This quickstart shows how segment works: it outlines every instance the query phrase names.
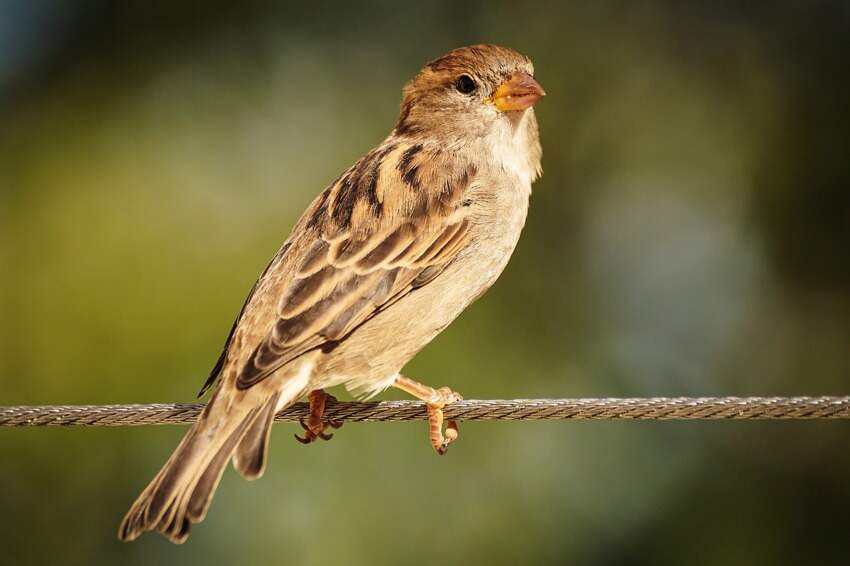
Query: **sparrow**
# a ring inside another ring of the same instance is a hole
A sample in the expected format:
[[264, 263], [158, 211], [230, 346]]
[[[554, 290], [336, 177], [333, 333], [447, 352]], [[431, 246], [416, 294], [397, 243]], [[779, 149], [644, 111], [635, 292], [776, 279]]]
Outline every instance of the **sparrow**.
[[483, 44], [458, 48], [428, 63], [404, 88], [399, 117], [390, 135], [340, 176], [312, 202], [253, 287], [228, 336], [225, 346], [200, 395], [213, 386], [214, 391], [204, 410], [166, 463], [129, 509], [120, 526], [118, 538], [130, 542], [147, 530], [157, 530], [174, 543], [186, 541], [192, 524], [203, 520], [228, 461], [249, 481], [261, 477], [266, 466], [270, 432], [275, 413], [306, 396], [311, 408], [302, 443], [331, 438], [326, 429], [340, 424], [323, 420], [328, 388], [339, 385], [365, 399], [394, 386], [427, 403], [431, 445], [441, 455], [458, 435], [457, 423], [449, 421], [443, 433], [443, 407], [462, 398], [448, 387], [435, 389], [400, 374], [406, 363], [492, 285], [508, 263], [526, 219], [532, 183], [541, 175], [541, 148], [533, 105], [546, 93], [534, 78], [532, 61], [510, 48]]

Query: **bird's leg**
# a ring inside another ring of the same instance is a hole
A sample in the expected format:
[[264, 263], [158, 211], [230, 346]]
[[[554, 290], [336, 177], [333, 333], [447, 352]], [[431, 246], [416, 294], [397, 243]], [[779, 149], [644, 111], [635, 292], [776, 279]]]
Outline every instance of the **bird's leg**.
[[436, 389], [399, 375], [393, 385], [426, 403], [428, 413], [431, 443], [436, 452], [441, 455], [445, 454], [449, 445], [459, 436], [458, 423], [452, 419], [447, 421], [445, 433], [443, 433], [443, 409], [446, 405], [463, 399], [460, 395], [447, 387]]
[[335, 429], [339, 428], [344, 424], [340, 421], [324, 421], [323, 416], [327, 399], [336, 400], [334, 397], [326, 393], [321, 388], [310, 392], [308, 396], [309, 402], [309, 415], [306, 422], [302, 418], [300, 422], [305, 431], [303, 438], [295, 435], [296, 440], [304, 444], [308, 444], [313, 442], [318, 438], [325, 440], [330, 440], [334, 435], [323, 432], [328, 425]]

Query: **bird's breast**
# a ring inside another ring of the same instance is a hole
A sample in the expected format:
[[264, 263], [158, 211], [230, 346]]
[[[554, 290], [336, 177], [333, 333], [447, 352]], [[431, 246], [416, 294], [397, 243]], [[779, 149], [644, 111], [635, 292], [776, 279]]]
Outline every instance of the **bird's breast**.
[[529, 202], [530, 186], [518, 178], [502, 175], [494, 175], [489, 177], [482, 177], [473, 190], [471, 215], [473, 226], [470, 244], [458, 258], [459, 268], [465, 276], [469, 294], [473, 300], [492, 285], [505, 268], [517, 244], [527, 216]]

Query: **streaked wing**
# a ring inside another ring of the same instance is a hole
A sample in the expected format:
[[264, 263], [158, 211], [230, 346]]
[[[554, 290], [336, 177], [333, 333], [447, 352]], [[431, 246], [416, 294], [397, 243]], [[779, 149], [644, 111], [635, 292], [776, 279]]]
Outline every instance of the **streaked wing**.
[[318, 348], [332, 348], [361, 324], [408, 293], [429, 283], [445, 269], [468, 242], [470, 221], [459, 198], [474, 173], [465, 169], [459, 173], [439, 161], [440, 153], [425, 151], [420, 145], [404, 146], [390, 143], [376, 149], [350, 169], [316, 201], [297, 227], [310, 241], [300, 241], [298, 258], [288, 264], [293, 273], [284, 288], [273, 325], [241, 368], [236, 383], [240, 389], [251, 387], [282, 366], [308, 351]]

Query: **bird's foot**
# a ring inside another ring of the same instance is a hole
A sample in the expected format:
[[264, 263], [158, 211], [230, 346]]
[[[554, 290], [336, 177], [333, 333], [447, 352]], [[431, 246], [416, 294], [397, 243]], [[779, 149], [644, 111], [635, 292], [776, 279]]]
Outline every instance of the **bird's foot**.
[[410, 394], [426, 403], [429, 421], [429, 435], [432, 446], [437, 453], [441, 455], [445, 454], [449, 445], [459, 437], [459, 431], [457, 421], [447, 419], [445, 431], [443, 433], [443, 424], [444, 420], [443, 409], [446, 405], [462, 400], [462, 396], [447, 387], [436, 389], [399, 375], [395, 381], [394, 386]]
[[442, 455], [446, 453], [448, 446], [458, 438], [459, 432], [457, 421], [453, 420], [447, 420], [446, 425], [445, 432], [443, 432], [443, 423], [444, 417], [442, 409], [449, 404], [462, 400], [462, 396], [447, 387], [443, 387], [437, 390], [438, 398], [436, 402], [430, 401], [426, 401], [429, 420], [429, 435], [432, 446], [438, 454]]
[[301, 418], [300, 423], [305, 432], [303, 437], [299, 437], [296, 433], [294, 438], [303, 444], [309, 444], [318, 439], [329, 440], [333, 437], [332, 433], [329, 434], [324, 432], [328, 426], [334, 429], [341, 428], [343, 421], [327, 421], [323, 420], [324, 410], [328, 399], [336, 403], [336, 398], [326, 393], [323, 390], [319, 389], [310, 392], [308, 396], [309, 402], [309, 415], [306, 421]]

